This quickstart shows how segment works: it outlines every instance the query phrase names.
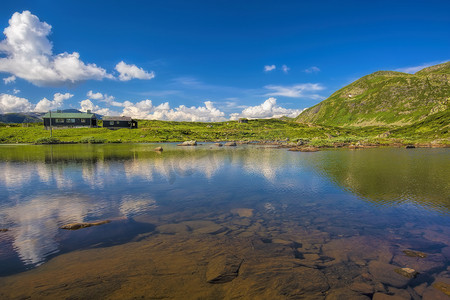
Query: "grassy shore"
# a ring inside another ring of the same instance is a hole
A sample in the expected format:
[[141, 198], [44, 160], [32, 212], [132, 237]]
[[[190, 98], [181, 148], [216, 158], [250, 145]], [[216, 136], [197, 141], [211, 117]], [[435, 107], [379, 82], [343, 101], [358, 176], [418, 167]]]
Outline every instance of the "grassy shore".
[[323, 147], [339, 144], [348, 145], [356, 144], [375, 145], [408, 144], [437, 145], [446, 146], [450, 145], [450, 135], [448, 131], [448, 125], [438, 127], [433, 124], [448, 120], [446, 115], [441, 121], [438, 115], [432, 125], [424, 123], [419, 126], [395, 127], [358, 127], [351, 128], [323, 126], [301, 123], [288, 119], [268, 119], [250, 120], [246, 123], [240, 123], [232, 121], [212, 123], [194, 122], [183, 122], [140, 120], [138, 129], [127, 129], [111, 130], [103, 128], [89, 128], [53, 129], [53, 140], [49, 140], [50, 132], [44, 129], [42, 123], [28, 124], [0, 124], [0, 143], [43, 143], [48, 142], [79, 143], [134, 143], [157, 142], [180, 142], [188, 140], [194, 140], [207, 142], [226, 141], [257, 142], [274, 142], [286, 144], [293, 144], [302, 141], [310, 146]]

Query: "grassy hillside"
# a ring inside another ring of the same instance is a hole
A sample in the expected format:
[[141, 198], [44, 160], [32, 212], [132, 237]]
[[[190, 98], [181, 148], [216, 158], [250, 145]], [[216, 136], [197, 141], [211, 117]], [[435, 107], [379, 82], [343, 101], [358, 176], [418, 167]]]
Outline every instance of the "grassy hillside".
[[450, 62], [426, 68], [414, 74], [410, 74], [391, 71], [381, 71], [365, 76], [332, 94], [329, 98], [306, 110], [296, 118], [298, 122], [303, 122], [337, 126], [395, 126], [410, 125], [424, 120], [433, 115], [450, 109]]

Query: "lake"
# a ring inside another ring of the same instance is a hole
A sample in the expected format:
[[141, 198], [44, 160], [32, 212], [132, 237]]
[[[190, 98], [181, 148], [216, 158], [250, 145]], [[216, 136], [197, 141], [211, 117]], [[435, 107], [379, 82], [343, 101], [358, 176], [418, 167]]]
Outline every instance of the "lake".
[[[37, 145], [0, 145], [0, 229], [6, 229], [0, 233], [0, 299], [47, 298], [94, 299], [100, 298], [117, 299], [143, 298], [156, 299], [371, 299], [388, 295], [412, 299], [447, 299], [450, 288], [450, 149], [416, 149], [382, 148], [357, 150], [333, 149], [310, 153], [292, 152], [267, 146], [249, 145], [222, 147], [207, 143], [194, 147], [178, 147], [174, 144]], [[64, 224], [111, 220], [107, 224], [74, 230], [60, 229]], [[164, 152], [153, 151], [156, 146], [163, 146]]]

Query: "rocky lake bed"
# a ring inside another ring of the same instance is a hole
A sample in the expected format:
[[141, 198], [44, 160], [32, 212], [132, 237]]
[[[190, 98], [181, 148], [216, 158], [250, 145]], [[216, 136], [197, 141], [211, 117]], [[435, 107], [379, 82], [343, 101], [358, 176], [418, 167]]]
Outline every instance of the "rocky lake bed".
[[[0, 232], [0, 261], [4, 267], [0, 279], [0, 298], [5, 299], [45, 298], [86, 299], [174, 299], [448, 299], [450, 287], [450, 230], [447, 182], [448, 149], [435, 149], [432, 157], [426, 148], [414, 153], [404, 149], [370, 149], [355, 152], [347, 149], [304, 153], [255, 146], [221, 147], [211, 152], [198, 148], [163, 145], [164, 153], [156, 153], [153, 146], [136, 148], [131, 158], [117, 150], [111, 154], [101, 145], [90, 149], [93, 154], [78, 161], [62, 159], [54, 151], [53, 162], [41, 163], [41, 159], [27, 162], [28, 177], [17, 177], [0, 183], [9, 199], [0, 206], [0, 212], [7, 222], [0, 224], [5, 231]], [[10, 159], [3, 159], [3, 170], [16, 171], [25, 166]], [[57, 182], [64, 196], [47, 197]], [[379, 177], [389, 166], [398, 171], [383, 180]], [[430, 187], [424, 174], [433, 174], [434, 186]], [[88, 188], [95, 197], [73, 192]], [[397, 160], [382, 163], [386, 155]], [[35, 190], [32, 197], [24, 197], [31, 190]], [[418, 172], [425, 165], [429, 166], [426, 172]], [[395, 168], [399, 162], [404, 168]], [[69, 184], [61, 178], [71, 179]], [[25, 198], [18, 202], [16, 196]]]

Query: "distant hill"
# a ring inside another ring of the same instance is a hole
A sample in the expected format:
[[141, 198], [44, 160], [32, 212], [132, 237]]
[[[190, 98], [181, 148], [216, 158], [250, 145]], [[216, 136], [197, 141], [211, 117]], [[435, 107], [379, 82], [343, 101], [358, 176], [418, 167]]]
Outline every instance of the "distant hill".
[[[12, 113], [0, 114], [0, 123], [36, 123], [44, 121], [42, 119], [46, 112], [23, 112], [21, 113]], [[63, 110], [57, 110], [64, 113], [80, 113], [82, 112], [76, 109], [65, 109]], [[103, 116], [98, 114], [94, 114], [98, 119], [102, 119]]]
[[303, 122], [337, 126], [360, 126], [383, 125], [410, 125], [424, 120], [433, 114], [450, 110], [450, 62], [440, 64], [426, 68], [414, 74], [391, 71], [379, 71], [363, 77], [339, 90], [325, 100], [301, 113], [297, 118], [297, 122]]
[[34, 123], [41, 122], [42, 120], [43, 113], [27, 112], [29, 113], [12, 113], [0, 114], [0, 122], [5, 123]]

